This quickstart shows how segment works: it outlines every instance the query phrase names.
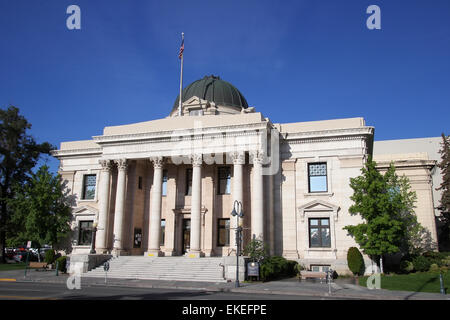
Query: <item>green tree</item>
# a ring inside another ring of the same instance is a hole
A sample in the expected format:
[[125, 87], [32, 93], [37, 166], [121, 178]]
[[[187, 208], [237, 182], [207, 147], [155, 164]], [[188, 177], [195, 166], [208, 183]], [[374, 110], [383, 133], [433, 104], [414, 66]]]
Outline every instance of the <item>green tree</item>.
[[259, 238], [253, 238], [247, 245], [244, 250], [244, 254], [250, 257], [252, 261], [261, 262], [266, 259], [269, 255], [267, 246], [264, 241]]
[[442, 190], [442, 195], [440, 200], [440, 204], [438, 208], [441, 212], [441, 216], [439, 218], [440, 229], [439, 242], [443, 250], [449, 250], [450, 246], [450, 136], [446, 136], [442, 132], [442, 137], [443, 141], [439, 152], [441, 155], [441, 161], [438, 165], [441, 171], [442, 177], [442, 182], [439, 188], [435, 190]]
[[362, 175], [355, 178], [350, 179], [350, 185], [354, 192], [350, 199], [355, 203], [348, 209], [351, 215], [360, 215], [364, 221], [357, 225], [352, 225], [344, 227], [359, 245], [363, 252], [373, 258], [379, 259], [380, 263], [381, 272], [383, 272], [383, 255], [397, 253], [405, 246], [405, 239], [407, 238], [408, 220], [404, 217], [409, 217], [413, 212], [416, 196], [415, 192], [410, 191], [408, 181], [406, 177], [398, 177], [392, 164], [383, 176], [377, 169], [375, 163], [370, 157], [362, 169]]
[[0, 109], [0, 243], [2, 246], [2, 258], [5, 263], [5, 253], [6, 231], [14, 227], [10, 222], [10, 210], [7, 204], [7, 200], [14, 197], [14, 191], [13, 186], [22, 184], [28, 180], [29, 176], [42, 154], [49, 154], [53, 147], [47, 142], [40, 144], [36, 143], [33, 137], [26, 132], [32, 127], [31, 125], [23, 116], [19, 114], [19, 109], [13, 106], [9, 106], [6, 110]]
[[45, 165], [40, 167], [38, 171], [32, 174], [30, 180], [23, 185], [14, 185], [15, 193], [14, 198], [8, 200], [8, 205], [12, 212], [11, 221], [17, 228], [14, 232], [8, 233], [9, 238], [17, 242], [24, 242], [30, 239], [39, 249], [43, 244], [48, 244], [57, 247], [61, 240], [65, 239], [70, 232], [71, 210], [73, 199], [68, 190], [62, 182], [60, 175], [54, 175], [48, 171], [48, 167]]

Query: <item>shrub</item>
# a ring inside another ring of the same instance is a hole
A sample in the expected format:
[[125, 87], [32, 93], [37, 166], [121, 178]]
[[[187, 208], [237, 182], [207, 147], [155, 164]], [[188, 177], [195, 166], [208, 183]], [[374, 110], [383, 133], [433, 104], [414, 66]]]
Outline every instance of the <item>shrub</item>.
[[264, 261], [261, 265], [260, 270], [261, 279], [265, 281], [282, 277], [288, 277], [297, 275], [298, 263], [295, 261], [290, 261], [278, 256], [274, 256], [266, 259]]
[[348, 251], [347, 256], [347, 260], [348, 266], [351, 271], [354, 275], [362, 275], [364, 272], [364, 266], [365, 268], [363, 257], [359, 250], [355, 247], [351, 247]]
[[411, 261], [405, 260], [403, 260], [400, 264], [400, 271], [404, 273], [410, 273], [414, 271], [414, 265]]
[[428, 271], [431, 265], [431, 263], [426, 257], [422, 256], [418, 256], [412, 261], [414, 266], [415, 271], [424, 272]]
[[440, 267], [436, 264], [431, 264], [430, 268], [429, 269], [430, 272], [440, 272]]
[[53, 264], [53, 262], [54, 262], [56, 258], [55, 259], [55, 254], [54, 250], [51, 249], [51, 250], [46, 251], [45, 256], [45, 262], [48, 264]]
[[67, 257], [65, 256], [60, 256], [60, 257], [56, 259], [56, 261], [58, 264], [58, 270], [65, 273], [67, 271], [66, 268], [66, 263]]

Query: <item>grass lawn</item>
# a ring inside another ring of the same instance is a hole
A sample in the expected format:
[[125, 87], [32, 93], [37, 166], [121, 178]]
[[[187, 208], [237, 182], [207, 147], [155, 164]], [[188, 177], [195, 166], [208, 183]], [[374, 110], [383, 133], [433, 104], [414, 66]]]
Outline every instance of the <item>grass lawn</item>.
[[[381, 289], [403, 291], [423, 292], [436, 293], [440, 293], [440, 286], [439, 273], [425, 272], [419, 272], [403, 275], [396, 274], [390, 275], [385, 275], [381, 276]], [[444, 274], [443, 273], [444, 283], [444, 287], [446, 288], [446, 292], [449, 293], [450, 285], [450, 271]], [[359, 280], [359, 285], [366, 286], [366, 282], [368, 277], [360, 277]]]
[[0, 272], [3, 271], [16, 270], [25, 269], [25, 263], [16, 263], [6, 264], [0, 263]]

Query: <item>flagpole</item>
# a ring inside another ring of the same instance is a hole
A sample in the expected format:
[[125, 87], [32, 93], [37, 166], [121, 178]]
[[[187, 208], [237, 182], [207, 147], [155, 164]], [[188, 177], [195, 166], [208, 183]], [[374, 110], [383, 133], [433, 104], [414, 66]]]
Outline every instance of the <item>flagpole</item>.
[[[180, 82], [179, 104], [178, 111], [178, 116], [181, 116], [182, 114], [182, 92], [183, 74], [183, 67], [184, 51], [181, 55], [181, 65]], [[182, 42], [184, 46], [184, 34], [182, 31]]]

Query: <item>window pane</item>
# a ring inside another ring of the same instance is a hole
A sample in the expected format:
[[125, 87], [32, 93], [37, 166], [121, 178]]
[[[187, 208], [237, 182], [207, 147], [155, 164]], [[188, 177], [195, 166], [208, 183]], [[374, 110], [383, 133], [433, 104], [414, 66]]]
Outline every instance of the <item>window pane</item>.
[[187, 169], [186, 172], [186, 195], [191, 195], [192, 191], [192, 173], [193, 173], [192, 169]]
[[329, 224], [329, 219], [321, 219], [321, 225], [324, 226], [328, 226]]
[[167, 194], [167, 188], [168, 174], [167, 170], [163, 170], [162, 188], [162, 196], [166, 196]]
[[92, 231], [93, 221], [82, 221], [80, 222], [79, 233], [79, 245], [90, 245], [92, 240]]
[[320, 242], [319, 229], [317, 228], [310, 228], [310, 239], [311, 247], [320, 247]]
[[326, 192], [327, 190], [327, 180], [326, 176], [311, 176], [309, 182], [310, 192]]
[[321, 235], [322, 247], [329, 247], [331, 246], [330, 235], [330, 229], [328, 228], [322, 228], [321, 231]]
[[218, 191], [219, 194], [230, 194], [231, 192], [231, 186], [230, 182], [231, 178], [231, 171], [230, 167], [220, 167], [218, 170], [218, 176], [219, 180]]
[[165, 219], [162, 219], [161, 222], [160, 240], [160, 245], [163, 246], [164, 246], [165, 240], [165, 229], [166, 223]]
[[83, 199], [87, 199], [87, 200], [96, 198], [95, 197], [95, 196], [96, 176], [97, 175], [84, 175], [83, 188]]
[[218, 246], [229, 246], [230, 236], [230, 220], [228, 219], [218, 219], [218, 240], [217, 242]]
[[309, 164], [309, 175], [312, 176], [326, 176], [327, 174], [327, 172], [326, 163], [322, 163], [318, 164]]
[[316, 226], [320, 223], [318, 222], [319, 220], [318, 219], [311, 219], [310, 221], [310, 225], [312, 226]]

